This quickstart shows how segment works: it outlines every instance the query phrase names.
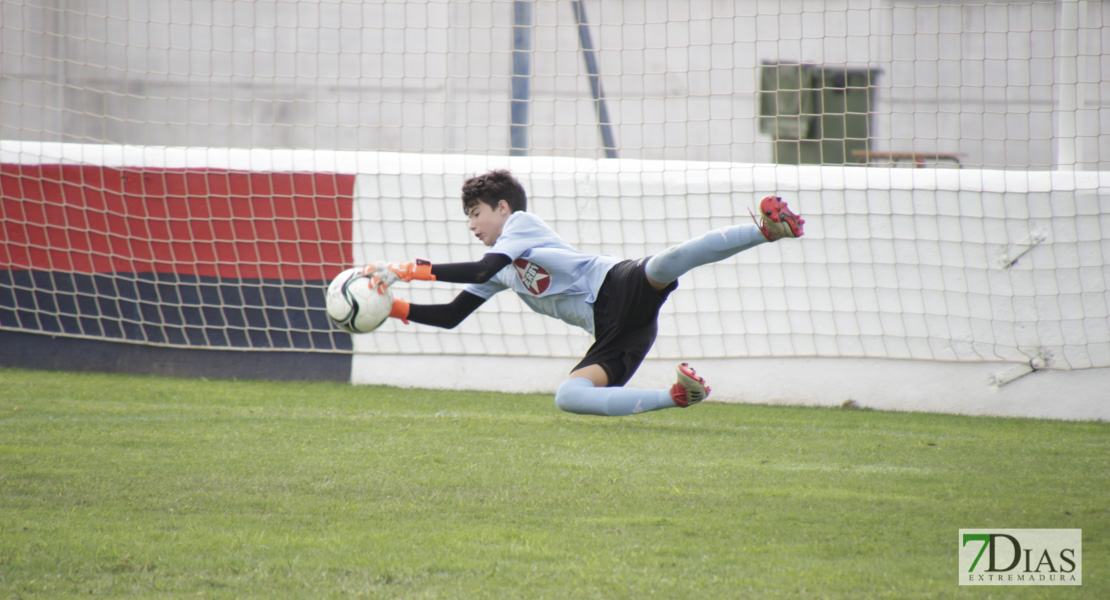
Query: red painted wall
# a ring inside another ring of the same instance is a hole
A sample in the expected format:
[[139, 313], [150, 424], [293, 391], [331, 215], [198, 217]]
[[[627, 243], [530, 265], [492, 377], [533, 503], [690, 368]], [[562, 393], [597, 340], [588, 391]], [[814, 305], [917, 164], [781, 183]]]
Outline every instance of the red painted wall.
[[80, 273], [166, 273], [240, 279], [326, 280], [353, 261], [351, 241], [354, 175], [315, 173], [268, 173], [207, 169], [111, 168], [81, 165], [26, 165], [0, 164], [0, 269], [54, 271]]

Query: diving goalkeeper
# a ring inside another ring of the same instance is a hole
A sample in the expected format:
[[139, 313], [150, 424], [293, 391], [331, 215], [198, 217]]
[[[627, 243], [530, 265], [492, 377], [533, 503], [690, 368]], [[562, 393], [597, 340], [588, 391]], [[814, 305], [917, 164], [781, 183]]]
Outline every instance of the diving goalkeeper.
[[656, 340], [658, 312], [683, 274], [698, 266], [720, 261], [762, 243], [802, 236], [804, 220], [789, 210], [781, 198], [770, 196], [760, 202], [760, 221], [715, 230], [647, 258], [626, 261], [612, 256], [584, 254], [567, 243], [540, 218], [527, 212], [525, 188], [507, 170], [496, 170], [466, 180], [462, 188], [462, 204], [472, 232], [490, 250], [477, 262], [434, 264], [421, 260], [394, 263], [380, 262], [366, 267], [363, 274], [377, 276], [384, 286], [415, 279], [468, 284], [451, 303], [432, 305], [411, 304], [395, 295], [390, 317], [448, 329], [455, 327], [493, 295], [511, 288], [533, 311], [565, 321], [592, 334], [596, 340], [555, 393], [558, 408], [576, 414], [621, 416], [674, 407], [687, 407], [706, 399], [711, 389], [686, 362], [677, 366], [677, 382], [668, 390], [647, 390], [624, 388]]

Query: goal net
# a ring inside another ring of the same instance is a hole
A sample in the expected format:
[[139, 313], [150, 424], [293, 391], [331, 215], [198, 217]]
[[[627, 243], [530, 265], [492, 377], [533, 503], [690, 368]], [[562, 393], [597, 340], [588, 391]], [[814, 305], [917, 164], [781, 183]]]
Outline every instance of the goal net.
[[[789, 2], [582, 1], [76, 1], [0, 0], [0, 329], [173, 347], [405, 355], [578, 357], [590, 343], [587, 335], [533, 314], [517, 299], [501, 293], [453, 332], [391, 322], [373, 334], [352, 338], [331, 327], [323, 313], [322, 285], [346, 266], [383, 259], [475, 260], [484, 251], [467, 233], [457, 193], [464, 178], [492, 168], [512, 168], [529, 189], [531, 209], [583, 251], [643, 257], [713, 228], [749, 220], [748, 210], [760, 196], [777, 192], [807, 218], [807, 235], [801, 241], [764, 246], [689, 274], [665, 308], [654, 358], [822, 357], [997, 362], [1065, 370], [1110, 366], [1110, 107], [1107, 81], [1110, 5], [1090, 1], [800, 0]], [[415, 284], [398, 293], [415, 302], [447, 302], [460, 288]]]

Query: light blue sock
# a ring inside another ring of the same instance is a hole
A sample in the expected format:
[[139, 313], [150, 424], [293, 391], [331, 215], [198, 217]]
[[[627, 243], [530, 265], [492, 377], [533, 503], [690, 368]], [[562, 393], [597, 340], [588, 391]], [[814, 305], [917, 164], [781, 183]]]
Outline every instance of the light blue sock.
[[645, 266], [646, 274], [653, 280], [664, 283], [675, 281], [681, 275], [698, 266], [720, 261], [767, 241], [756, 224], [741, 224], [711, 231], [701, 236], [667, 249], [651, 258]]
[[671, 398], [669, 391], [631, 389], [620, 387], [595, 387], [591, 380], [584, 378], [572, 378], [563, 382], [557, 391], [555, 397], [556, 404], [561, 410], [577, 414], [605, 416], [625, 416], [677, 406]]

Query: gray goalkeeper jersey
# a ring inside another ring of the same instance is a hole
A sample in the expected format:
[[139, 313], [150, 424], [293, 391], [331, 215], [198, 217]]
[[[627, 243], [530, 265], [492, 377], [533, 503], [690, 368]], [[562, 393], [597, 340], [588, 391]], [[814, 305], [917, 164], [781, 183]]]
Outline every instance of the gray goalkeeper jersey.
[[516, 211], [505, 222], [500, 236], [488, 252], [507, 255], [513, 261], [485, 283], [466, 285], [465, 291], [486, 299], [505, 289], [512, 289], [535, 312], [557, 318], [594, 334], [593, 304], [608, 272], [621, 259], [605, 255], [593, 255], [580, 252], [565, 241], [540, 218], [524, 211]]

